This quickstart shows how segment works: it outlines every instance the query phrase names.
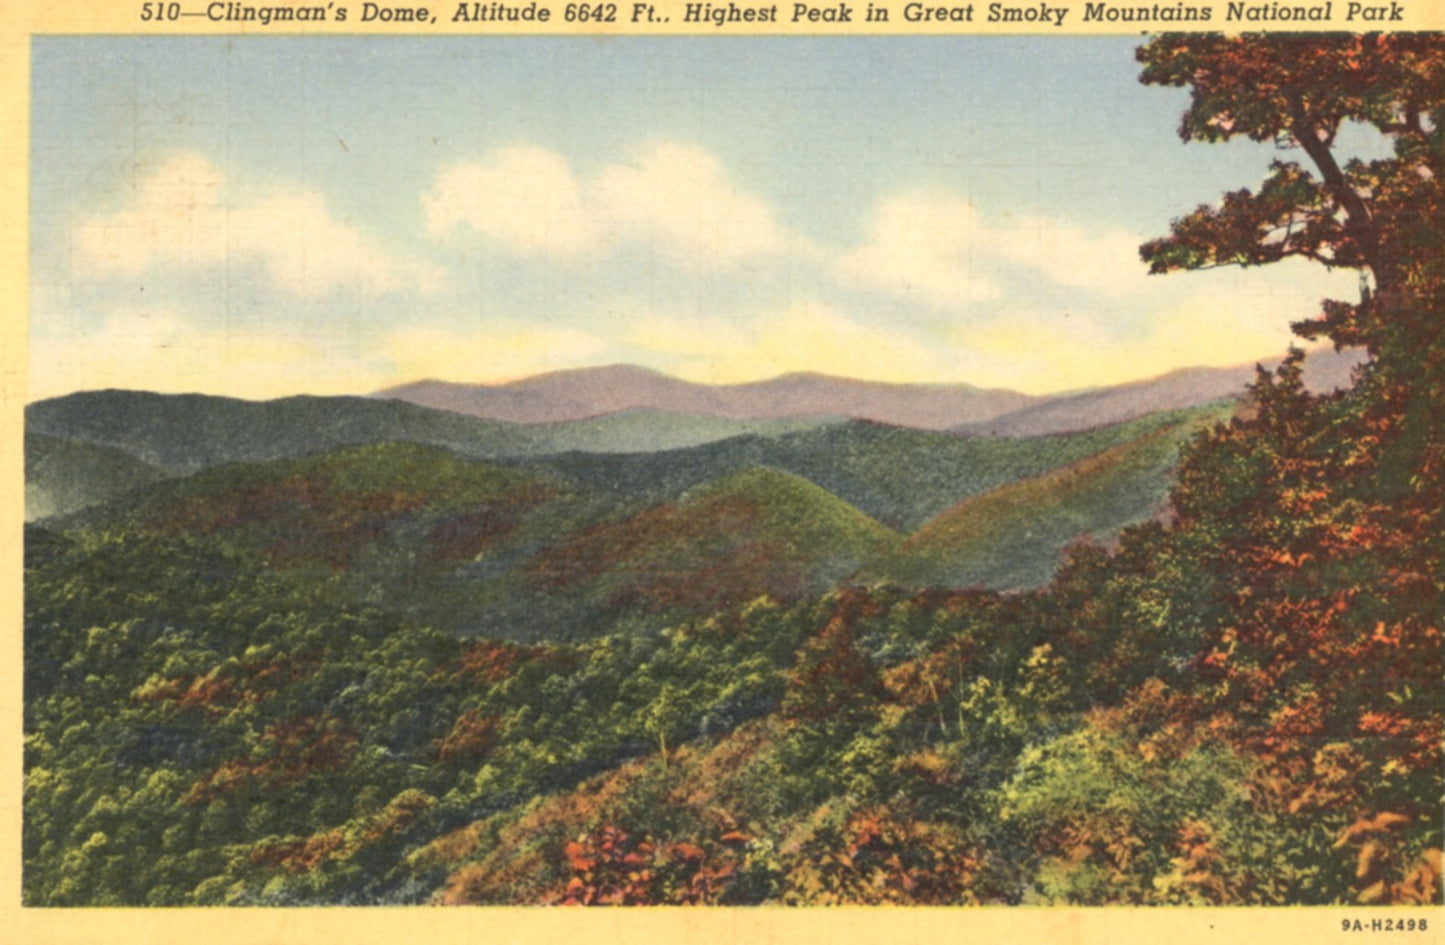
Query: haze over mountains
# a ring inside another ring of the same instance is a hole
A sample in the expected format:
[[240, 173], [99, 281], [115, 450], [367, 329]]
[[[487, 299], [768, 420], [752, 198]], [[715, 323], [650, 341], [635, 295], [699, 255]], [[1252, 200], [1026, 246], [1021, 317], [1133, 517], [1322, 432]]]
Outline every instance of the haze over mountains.
[[632, 410], [651, 410], [716, 417], [762, 419], [839, 416], [936, 430], [992, 418], [1032, 403], [1036, 399], [1013, 391], [986, 390], [966, 385], [922, 385], [869, 382], [812, 374], [791, 374], [760, 382], [728, 385], [698, 384], [628, 364], [556, 372], [501, 384], [471, 385], [428, 380], [380, 391], [377, 396], [484, 418], [526, 423], [555, 423]]
[[[1004, 415], [984, 421], [962, 424], [954, 428], [955, 432], [1020, 436], [1044, 435], [1082, 429], [1092, 425], [1118, 422], [1161, 410], [1187, 407], [1220, 398], [1241, 396], [1257, 372], [1254, 364], [1221, 368], [1183, 368], [1152, 379], [1047, 398]], [[1337, 352], [1329, 348], [1311, 352], [1304, 363], [1304, 383], [1311, 392], [1321, 393], [1349, 386], [1353, 370], [1365, 360], [1363, 352], [1356, 350]], [[1270, 371], [1277, 367], [1282, 359], [1273, 359], [1259, 365]]]
[[[1186, 407], [1241, 394], [1256, 372], [1254, 364], [1218, 368], [1186, 368], [1154, 378], [1101, 389], [1041, 396], [961, 384], [889, 384], [810, 374], [794, 374], [747, 384], [709, 385], [680, 380], [642, 367], [619, 365], [554, 372], [505, 383], [471, 384], [425, 380], [379, 391], [373, 396], [491, 420], [533, 424], [570, 422], [631, 411], [654, 411], [712, 418], [765, 419], [838, 417], [925, 429], [1028, 436], [1073, 431], [1127, 420], [1158, 410]], [[1348, 385], [1351, 370], [1363, 360], [1361, 352], [1312, 351], [1306, 361], [1306, 385], [1317, 392]], [[1276, 359], [1263, 364], [1271, 369], [1280, 362]]]

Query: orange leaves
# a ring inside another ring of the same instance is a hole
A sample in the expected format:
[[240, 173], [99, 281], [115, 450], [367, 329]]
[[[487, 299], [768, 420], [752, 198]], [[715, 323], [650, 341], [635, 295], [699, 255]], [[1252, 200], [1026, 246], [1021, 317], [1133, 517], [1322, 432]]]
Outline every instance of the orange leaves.
[[588, 854], [586, 847], [579, 841], [568, 841], [564, 847], [563, 852], [573, 872], [586, 873], [591, 871], [596, 865], [596, 859]]
[[293, 874], [313, 871], [330, 862], [344, 860], [356, 855], [361, 849], [407, 828], [419, 814], [435, 802], [431, 797], [417, 790], [408, 790], [399, 795], [376, 814], [354, 820], [343, 826], [320, 832], [301, 840], [259, 844], [251, 850], [250, 860], [253, 865], [280, 869]]
[[1411, 726], [1411, 721], [1399, 712], [1383, 711], [1366, 711], [1359, 716], [1358, 727], [1360, 732], [1366, 735], [1390, 737], [1397, 737], [1408, 731]]
[[1337, 849], [1365, 838], [1385, 834], [1392, 830], [1397, 829], [1409, 823], [1409, 818], [1397, 813], [1383, 812], [1373, 817], [1358, 820], [1345, 830], [1335, 844]]
[[[1389, 848], [1383, 843], [1377, 840], [1371, 840], [1365, 842], [1360, 848], [1357, 862], [1356, 875], [1356, 881], [1362, 884], [1366, 882], [1389, 860]], [[1362, 896], [1369, 895], [1368, 889]]]
[[1329, 489], [1317, 488], [1295, 488], [1283, 490], [1280, 497], [1280, 502], [1282, 510], [1290, 514], [1302, 515], [1310, 513], [1318, 506], [1325, 502], [1330, 496]]
[[497, 718], [482, 715], [476, 710], [468, 710], [458, 717], [451, 730], [437, 746], [437, 757], [444, 763], [465, 759], [472, 760], [483, 758], [491, 751], [498, 738]]
[[1442, 888], [1442, 854], [1440, 849], [1427, 850], [1409, 874], [1400, 882], [1391, 888], [1395, 902], [1411, 905], [1439, 905], [1445, 892]]
[[796, 665], [790, 673], [782, 707], [783, 716], [793, 719], [819, 720], [864, 710], [882, 693], [882, 683], [875, 668], [855, 646], [849, 620], [841, 613], [832, 619], [818, 635], [805, 643], [799, 652]]
[[1294, 752], [1311, 743], [1323, 727], [1326, 707], [1322, 699], [1316, 693], [1308, 692], [1300, 695], [1274, 712], [1261, 742], [1265, 749], [1272, 752]]
[[1224, 876], [1223, 859], [1217, 848], [1213, 826], [1206, 822], [1196, 820], [1187, 822], [1179, 828], [1179, 856], [1172, 860], [1173, 872], [1161, 884], [1178, 890], [1191, 899], [1213, 904], [1225, 904], [1237, 900]]
[[827, 827], [811, 835], [798, 850], [786, 878], [789, 901], [807, 905], [850, 904], [954, 904], [977, 901], [976, 881], [980, 866], [979, 859], [954, 828], [905, 818], [886, 807], [856, 810], [838, 827]]
[[1370, 639], [1371, 643], [1387, 646], [1399, 646], [1398, 627], [1388, 627], [1384, 621], [1378, 621]]
[[[727, 855], [718, 862], [710, 862], [707, 852], [702, 847], [684, 842], [671, 845], [666, 853], [683, 878], [683, 885], [673, 893], [673, 900], [679, 904], [700, 905], [716, 903], [739, 869], [737, 860]], [[742, 834], [734, 832], [731, 836], [742, 838]]]
[[370, 843], [403, 830], [410, 826], [420, 814], [434, 804], [434, 798], [416, 789], [410, 789], [397, 796], [362, 828], [361, 837], [364, 842]]
[[1297, 554], [1293, 554], [1288, 551], [1275, 549], [1262, 549], [1257, 553], [1264, 562], [1281, 565], [1287, 568], [1296, 568], [1305, 564], [1315, 557], [1310, 553], [1303, 551]]
[[561, 905], [712, 904], [717, 903], [739, 870], [738, 849], [750, 839], [740, 831], [729, 831], [715, 844], [703, 844], [685, 840], [662, 844], [637, 838], [612, 825], [607, 825], [566, 843], [561, 851], [570, 874], [563, 889], [549, 900]]
[[[1217, 37], [1165, 35], [1150, 41], [1138, 52], [1145, 83], [1188, 88], [1192, 97], [1180, 132], [1188, 139], [1218, 141], [1237, 136], [1280, 141], [1305, 151], [1314, 169], [1280, 159], [1257, 190], [1238, 190], [1176, 222], [1170, 236], [1143, 247], [1153, 271], [1268, 262], [1291, 255], [1369, 271], [1373, 284], [1358, 303], [1325, 302], [1323, 318], [1296, 325], [1297, 333], [1369, 350], [1348, 392], [1316, 397], [1305, 392], [1298, 353], [1253, 387], [1252, 412], [1196, 444], [1184, 462], [1172, 500], [1181, 513], [1174, 534], [1221, 592], [1195, 609], [1201, 630], [1192, 689], [1212, 710], [1235, 719], [1226, 736], [1234, 748], [1259, 760], [1253, 803], [1302, 836], [1323, 823], [1346, 824], [1324, 880], [1372, 902], [1439, 901], [1439, 853], [1414, 863], [1421, 843], [1438, 844], [1444, 692], [1440, 628], [1442, 507], [1440, 466], [1441, 358], [1440, 154], [1422, 117], [1440, 112], [1445, 48], [1439, 36]], [[1395, 144], [1394, 157], [1345, 164], [1332, 152], [1336, 131], [1349, 121], [1365, 122]], [[1200, 855], [1197, 838], [1186, 838], [1182, 866], [1187, 886]]]
[[287, 685], [303, 677], [314, 669], [316, 659], [287, 655], [278, 657], [242, 662], [231, 658], [187, 682], [185, 677], [165, 680], [154, 677], [132, 694], [141, 702], [171, 701], [183, 710], [222, 716], [234, 706], [257, 704]]
[[231, 759], [194, 785], [182, 800], [187, 804], [205, 803], [249, 786], [271, 789], [280, 788], [315, 774], [339, 768], [349, 762], [357, 744], [357, 736], [338, 719], [306, 717], [268, 726], [259, 739], [260, 759], [252, 757]]
[[683, 862], [692, 861], [700, 861], [705, 855], [705, 851], [700, 847], [691, 843], [681, 842], [672, 845], [669, 850], [669, 855], [675, 859]]
[[647, 840], [634, 840], [624, 831], [609, 825], [564, 845], [563, 853], [571, 873], [560, 902], [567, 905], [645, 904], [653, 900], [654, 892], [651, 888], [654, 877], [649, 865], [653, 862], [654, 847]]
[[895, 770], [906, 777], [931, 786], [941, 786], [954, 781], [958, 778], [955, 762], [944, 754], [932, 749], [925, 749], [899, 757], [894, 763]]
[[512, 669], [520, 654], [517, 646], [508, 643], [488, 640], [480, 640], [468, 646], [458, 660], [456, 670], [458, 674], [472, 681], [489, 684], [505, 679]]
[[1334, 846], [1338, 851], [1356, 845], [1354, 878], [1359, 902], [1373, 904], [1437, 904], [1441, 898], [1441, 851], [1428, 848], [1414, 863], [1406, 863], [1404, 849], [1413, 819], [1397, 812], [1384, 811], [1371, 816], [1362, 816], [1343, 831]]
[[263, 845], [255, 847], [249, 856], [254, 865], [277, 867], [291, 873], [311, 872], [334, 857], [345, 845], [345, 839], [340, 829], [332, 829], [295, 842]]
[[976, 645], [973, 641], [957, 637], [949, 640], [937, 649], [918, 659], [906, 661], [884, 671], [882, 675], [882, 684], [890, 699], [900, 704], [915, 707], [930, 706], [940, 701], [940, 696], [956, 687], [973, 662]]
[[435, 672], [437, 679], [489, 687], [530, 666], [541, 667], [550, 672], [561, 673], [571, 671], [575, 666], [577, 658], [575, 651], [569, 648], [547, 644], [523, 645], [502, 641], [480, 639], [468, 644], [454, 661], [439, 666]]

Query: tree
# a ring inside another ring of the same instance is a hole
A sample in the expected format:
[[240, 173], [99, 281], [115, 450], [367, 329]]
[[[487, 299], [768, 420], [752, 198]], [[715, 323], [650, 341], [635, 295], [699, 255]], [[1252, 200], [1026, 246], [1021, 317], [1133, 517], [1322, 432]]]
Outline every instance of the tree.
[[683, 694], [671, 683], [665, 683], [656, 696], [644, 710], [645, 726], [647, 731], [657, 740], [660, 760], [664, 770], [668, 768], [669, 750], [669, 736], [680, 727], [686, 717], [686, 706]]
[[[1366, 901], [1431, 896], [1438, 878], [1442, 710], [1441, 615], [1445, 610], [1445, 536], [1442, 517], [1445, 395], [1445, 132], [1445, 38], [1435, 33], [1352, 36], [1162, 36], [1141, 48], [1142, 82], [1191, 89], [1180, 131], [1185, 140], [1216, 142], [1242, 136], [1304, 153], [1313, 169], [1281, 158], [1257, 191], [1238, 190], [1173, 222], [1171, 235], [1141, 247], [1152, 271], [1262, 265], [1293, 257], [1361, 271], [1361, 299], [1324, 301], [1321, 316], [1293, 325], [1296, 334], [1364, 348], [1371, 356], [1350, 392], [1314, 398], [1302, 387], [1298, 353], [1254, 386], [1254, 411], [1199, 442], [1185, 458], [1171, 501], [1179, 516], [1171, 542], [1191, 553], [1216, 590], [1213, 614], [1203, 615], [1196, 692], [1240, 748], [1262, 762], [1255, 790], [1286, 830], [1330, 829], [1316, 857]], [[1340, 134], [1351, 122], [1374, 129], [1391, 148], [1389, 157], [1344, 159]], [[1324, 884], [1309, 895], [1336, 897]]]
[[[1154, 272], [1229, 264], [1256, 265], [1294, 256], [1369, 271], [1380, 296], [1400, 291], [1412, 261], [1428, 248], [1411, 240], [1422, 235], [1419, 225], [1403, 231], [1389, 215], [1404, 213], [1431, 230], [1426, 215], [1439, 212], [1438, 193], [1442, 168], [1439, 114], [1445, 91], [1445, 44], [1437, 34], [1398, 34], [1342, 37], [1163, 35], [1139, 49], [1143, 83], [1191, 88], [1191, 101], [1179, 128], [1183, 139], [1216, 142], [1239, 136], [1303, 150], [1315, 166], [1318, 178], [1293, 162], [1277, 160], [1257, 194], [1245, 189], [1228, 194], [1218, 207], [1205, 206], [1175, 222], [1172, 236], [1146, 244], [1142, 252]], [[1395, 141], [1395, 156], [1386, 160], [1340, 162], [1335, 150], [1339, 133], [1349, 121], [1367, 124]], [[1421, 197], [1423, 189], [1437, 192], [1434, 205], [1401, 206], [1399, 188]], [[1327, 326], [1332, 338], [1342, 344], [1367, 343], [1338, 325]]]
[[[1406, 419], [1416, 440], [1439, 434], [1439, 418], [1445, 415], [1445, 358], [1441, 240], [1445, 225], [1445, 38], [1438, 34], [1397, 33], [1380, 35], [1272, 36], [1162, 35], [1139, 49], [1143, 83], [1190, 88], [1191, 98], [1179, 129], [1184, 140], [1218, 142], [1241, 136], [1256, 141], [1274, 141], [1285, 151], [1303, 151], [1315, 169], [1313, 174], [1296, 161], [1276, 160], [1259, 190], [1240, 189], [1173, 222], [1171, 236], [1145, 243], [1140, 252], [1154, 273], [1228, 265], [1260, 265], [1294, 257], [1361, 271], [1364, 290], [1359, 302], [1326, 301], [1321, 316], [1293, 325], [1301, 337], [1366, 348], [1375, 361], [1367, 375], [1379, 401]], [[1393, 147], [1391, 157], [1343, 160], [1338, 151], [1339, 133], [1352, 122], [1375, 129]], [[1413, 458], [1416, 478], [1440, 477], [1441, 456], [1437, 447]]]

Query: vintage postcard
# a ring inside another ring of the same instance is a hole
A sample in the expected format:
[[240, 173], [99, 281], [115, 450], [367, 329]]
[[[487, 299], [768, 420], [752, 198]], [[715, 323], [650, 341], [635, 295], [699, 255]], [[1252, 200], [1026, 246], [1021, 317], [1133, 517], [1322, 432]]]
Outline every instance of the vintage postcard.
[[517, 939], [1114, 941], [1133, 938], [1441, 941], [1445, 414], [1445, 19], [1422, 2], [637, 2], [159, 2], [7, 14], [5, 424], [10, 740], [10, 913], [24, 940]]

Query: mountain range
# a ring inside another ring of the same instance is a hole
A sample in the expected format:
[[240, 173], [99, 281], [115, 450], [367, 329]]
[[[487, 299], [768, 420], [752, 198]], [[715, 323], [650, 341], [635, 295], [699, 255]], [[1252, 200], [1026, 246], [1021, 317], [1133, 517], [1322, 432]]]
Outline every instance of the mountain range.
[[754, 383], [723, 385], [698, 384], [628, 364], [554, 372], [503, 384], [473, 385], [427, 380], [379, 391], [375, 396], [483, 418], [524, 423], [556, 423], [639, 409], [714, 417], [762, 419], [837, 416], [936, 430], [993, 418], [1033, 403], [1035, 398], [1012, 391], [986, 390], [966, 385], [887, 384], [811, 374], [792, 374]]
[[[1068, 432], [1132, 419], [1157, 410], [1185, 407], [1240, 394], [1255, 374], [1254, 364], [1179, 370], [1155, 378], [1103, 388], [1041, 396], [961, 384], [890, 384], [811, 374], [792, 374], [753, 383], [721, 385], [696, 384], [632, 365], [618, 365], [553, 372], [505, 383], [471, 384], [425, 380], [379, 391], [372, 396], [485, 419], [530, 424], [555, 424], [613, 415], [626, 411], [654, 411], [698, 417], [762, 420], [839, 417], [923, 429], [1020, 435]], [[1362, 352], [1316, 349], [1305, 361], [1305, 384], [1315, 392], [1348, 386], [1352, 369], [1363, 361]], [[1272, 370], [1280, 361], [1276, 358], [1261, 365]]]
[[[1160, 410], [1186, 407], [1220, 398], [1241, 396], [1247, 384], [1256, 377], [1256, 365], [1241, 365], [1232, 367], [1179, 369], [1155, 378], [1098, 389], [1048, 397], [1001, 416], [954, 426], [955, 432], [1019, 436], [1033, 436], [1072, 431], [1103, 423], [1119, 422]], [[1349, 387], [1353, 370], [1365, 361], [1362, 350], [1340, 351], [1321, 349], [1311, 352], [1304, 363], [1304, 386], [1316, 394]], [[1257, 365], [1272, 372], [1282, 359], [1274, 359]]]
[[[1200, 369], [1099, 391], [1040, 398], [961, 386], [879, 385], [818, 376], [792, 376], [761, 384], [708, 388], [631, 367], [562, 372], [495, 387], [416, 385], [409, 395], [444, 395], [457, 412], [386, 396], [294, 397], [262, 402], [138, 391], [91, 391], [34, 403], [26, 411], [26, 502], [34, 549], [61, 538], [185, 542], [258, 568], [307, 575], [339, 592], [451, 632], [528, 641], [578, 639], [632, 622], [704, 615], [763, 596], [789, 601], [855, 581], [908, 587], [1020, 589], [1047, 583], [1073, 541], [1109, 541], [1123, 528], [1161, 514], [1182, 443], [1235, 410], [1251, 369]], [[1312, 357], [1312, 384], [1329, 386], [1349, 371], [1350, 355]]]
[[[750, 433], [692, 447], [646, 453], [563, 453], [484, 457], [439, 444], [397, 441], [394, 428], [380, 423], [368, 442], [323, 445], [340, 430], [357, 440], [379, 410], [433, 411], [353, 397], [292, 402], [268, 415], [279, 424], [233, 440], [226, 419], [259, 405], [100, 391], [67, 405], [140, 405], [139, 417], [184, 417], [184, 429], [149, 422], [107, 427], [108, 446], [59, 438], [64, 411], [42, 412], [49, 434], [31, 434], [36, 479], [26, 486], [36, 520], [27, 530], [27, 547], [37, 552], [55, 542], [185, 545], [244, 570], [295, 576], [335, 593], [452, 633], [522, 641], [577, 640], [622, 627], [714, 613], [760, 597], [791, 601], [857, 580], [913, 587], [1027, 588], [1048, 581], [1065, 546], [1081, 538], [1106, 542], [1122, 528], [1160, 514], [1180, 442], [1235, 409], [1229, 400], [1077, 433], [1035, 437], [979, 437], [853, 421], [765, 435]], [[193, 471], [183, 471], [181, 443], [191, 446]]]

